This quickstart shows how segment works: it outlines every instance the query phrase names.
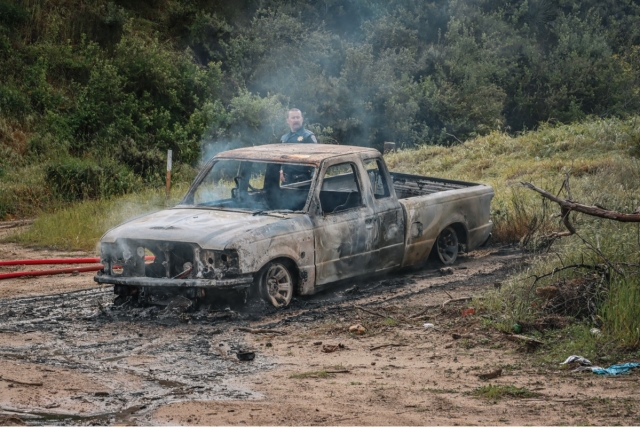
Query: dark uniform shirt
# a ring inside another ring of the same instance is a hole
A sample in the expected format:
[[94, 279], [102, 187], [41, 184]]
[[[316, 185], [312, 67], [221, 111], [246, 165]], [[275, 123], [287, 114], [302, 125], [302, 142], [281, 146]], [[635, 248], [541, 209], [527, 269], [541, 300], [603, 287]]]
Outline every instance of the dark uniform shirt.
[[317, 140], [314, 134], [310, 131], [302, 127], [295, 132], [289, 132], [282, 136], [281, 143], [317, 143]]
[[[285, 165], [281, 168], [285, 178], [285, 183], [289, 184], [290, 183], [303, 181], [311, 179], [313, 171], [313, 167], [301, 166]], [[302, 127], [295, 132], [289, 132], [282, 136], [281, 143], [318, 143], [314, 133]]]

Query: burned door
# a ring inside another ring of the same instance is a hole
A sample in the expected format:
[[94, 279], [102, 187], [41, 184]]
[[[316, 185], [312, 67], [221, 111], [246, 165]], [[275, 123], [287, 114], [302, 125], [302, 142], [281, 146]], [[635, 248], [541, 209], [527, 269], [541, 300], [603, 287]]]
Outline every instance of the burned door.
[[362, 190], [363, 186], [355, 163], [349, 162], [345, 162], [327, 166], [322, 177], [318, 198], [321, 212], [313, 217], [316, 248], [316, 284], [320, 285], [361, 274], [371, 271], [371, 258], [377, 230], [374, 226], [375, 219], [373, 211], [365, 202]]
[[375, 263], [375, 271], [387, 270], [399, 266], [404, 256], [404, 216], [401, 205], [394, 196], [393, 189], [390, 185], [390, 178], [380, 158], [371, 158], [362, 160], [367, 174], [371, 188], [372, 206], [374, 213], [374, 227], [377, 231], [374, 245]]

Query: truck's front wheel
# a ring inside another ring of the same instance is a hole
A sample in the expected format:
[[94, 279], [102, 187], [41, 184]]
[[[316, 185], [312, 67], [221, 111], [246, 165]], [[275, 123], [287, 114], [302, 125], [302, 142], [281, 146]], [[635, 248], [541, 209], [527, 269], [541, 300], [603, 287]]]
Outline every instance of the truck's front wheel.
[[458, 255], [459, 243], [454, 227], [448, 226], [439, 235], [436, 243], [437, 253], [440, 260], [444, 265], [450, 265], [454, 263]]
[[258, 285], [261, 297], [267, 302], [271, 304], [275, 307], [285, 307], [290, 303], [293, 295], [294, 283], [293, 276], [287, 266], [283, 263], [277, 262], [271, 262], [264, 267], [260, 276]]

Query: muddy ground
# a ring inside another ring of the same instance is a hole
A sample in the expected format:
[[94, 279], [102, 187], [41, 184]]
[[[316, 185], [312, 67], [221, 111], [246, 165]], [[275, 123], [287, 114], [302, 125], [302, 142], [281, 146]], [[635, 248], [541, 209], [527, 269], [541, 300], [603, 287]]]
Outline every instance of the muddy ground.
[[[342, 284], [315, 297], [297, 298], [287, 310], [274, 311], [257, 304], [245, 309], [238, 301], [187, 308], [177, 300], [169, 306], [139, 307], [130, 303], [115, 305], [111, 287], [96, 287], [90, 274], [0, 280], [0, 424], [36, 424], [93, 425], [97, 424], [330, 425], [640, 424], [639, 372], [620, 377], [601, 377], [591, 373], [573, 373], [559, 365], [546, 368], [537, 358], [543, 347], [531, 353], [486, 324], [481, 311], [466, 317], [461, 312], [474, 304], [468, 301], [442, 303], [452, 299], [482, 295], [528, 262], [515, 247], [498, 247], [462, 256], [450, 271], [442, 273], [434, 263], [410, 272]], [[0, 260], [92, 255], [56, 253], [0, 243]], [[488, 385], [521, 387], [532, 393], [525, 397], [481, 398], [473, 391]], [[360, 323], [367, 331], [361, 336], [349, 332], [349, 327]], [[254, 352], [253, 361], [238, 361], [237, 352]], [[478, 376], [501, 369], [501, 375], [485, 381]], [[0, 272], [15, 271], [16, 267], [0, 267]], [[439, 303], [419, 317], [412, 317]]]

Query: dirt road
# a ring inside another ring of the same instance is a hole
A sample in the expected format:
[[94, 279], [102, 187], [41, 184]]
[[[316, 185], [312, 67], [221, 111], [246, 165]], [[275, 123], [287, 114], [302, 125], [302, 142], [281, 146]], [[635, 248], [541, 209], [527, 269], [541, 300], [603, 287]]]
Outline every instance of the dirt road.
[[[273, 311], [259, 305], [202, 305], [193, 311], [177, 300], [165, 307], [116, 306], [111, 289], [96, 287], [89, 275], [0, 280], [0, 424], [247, 424], [413, 425], [418, 424], [640, 424], [639, 373], [609, 379], [590, 373], [572, 373], [558, 365], [541, 366], [536, 352], [528, 353], [485, 323], [481, 312], [462, 317], [461, 312], [474, 304], [469, 301], [442, 303], [457, 298], [483, 295], [525, 262], [516, 248], [496, 248], [463, 256], [450, 271], [441, 271], [433, 264], [412, 272], [344, 284], [311, 298], [297, 298], [287, 310]], [[0, 259], [59, 255], [4, 244], [0, 248]], [[509, 392], [519, 396], [488, 399], [477, 395], [480, 390]], [[238, 361], [238, 351], [256, 354], [253, 361]], [[362, 336], [349, 332], [349, 327], [360, 323], [366, 330]], [[501, 370], [501, 375], [487, 381], [478, 376]]]

